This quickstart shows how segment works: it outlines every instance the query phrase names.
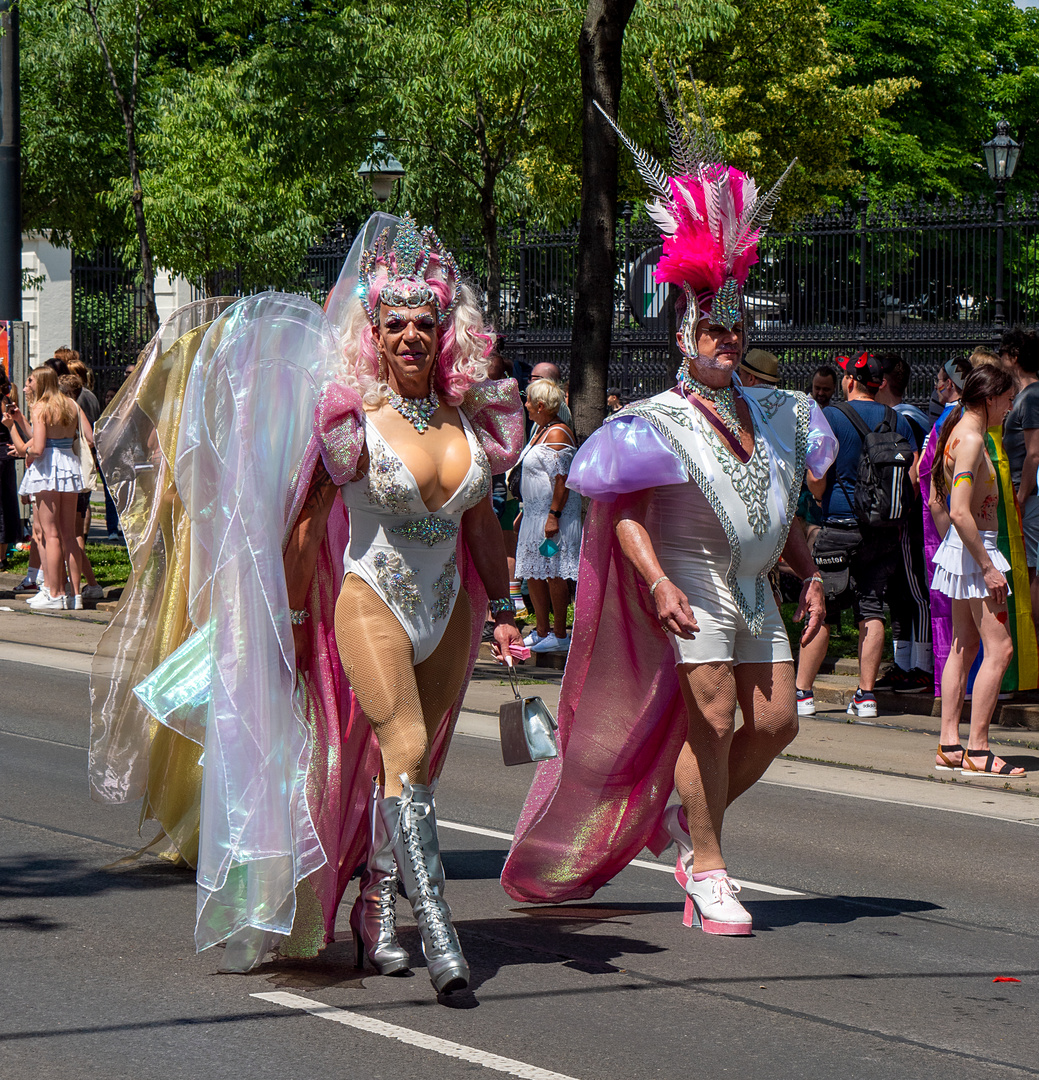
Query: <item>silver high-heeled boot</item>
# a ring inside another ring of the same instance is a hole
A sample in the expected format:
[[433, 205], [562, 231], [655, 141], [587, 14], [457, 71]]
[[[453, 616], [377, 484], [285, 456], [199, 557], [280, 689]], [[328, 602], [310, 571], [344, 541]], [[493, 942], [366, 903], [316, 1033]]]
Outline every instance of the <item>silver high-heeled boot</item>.
[[413, 785], [402, 775], [403, 793], [399, 800], [387, 798], [380, 801], [378, 807], [387, 831], [393, 839], [393, 851], [405, 890], [417, 921], [431, 982], [438, 993], [448, 993], [466, 988], [470, 972], [451, 921], [450, 909], [443, 897], [445, 878], [440, 852], [432, 789], [425, 785]]
[[359, 894], [350, 915], [350, 923], [354, 936], [357, 968], [362, 968], [365, 955], [380, 975], [400, 974], [409, 970], [409, 956], [397, 939], [396, 928], [395, 903], [397, 888], [397, 871], [392, 842], [392, 834], [379, 810], [379, 804], [385, 801], [394, 804], [392, 814], [395, 820], [399, 815], [399, 799], [384, 800], [378, 779], [374, 777], [370, 803], [370, 825], [366, 866], [361, 877]]

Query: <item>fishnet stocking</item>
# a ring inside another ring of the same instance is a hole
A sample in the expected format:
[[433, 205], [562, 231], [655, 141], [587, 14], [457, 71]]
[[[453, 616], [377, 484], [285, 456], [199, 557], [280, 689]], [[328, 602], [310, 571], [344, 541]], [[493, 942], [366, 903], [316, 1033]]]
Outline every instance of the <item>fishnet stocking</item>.
[[[742, 664], [735, 668], [723, 663], [679, 667], [680, 684], [689, 716], [687, 739], [676, 764], [675, 784], [686, 814], [694, 852], [694, 870], [698, 872], [725, 867], [720, 841], [725, 808], [759, 779], [771, 762], [797, 734], [793, 664]], [[734, 734], [736, 701], [743, 712], [743, 725]]]
[[401, 795], [400, 773], [406, 774], [412, 783], [429, 783], [429, 745], [438, 724], [458, 693], [467, 669], [472, 619], [466, 592], [460, 591], [443, 636], [432, 655], [416, 667], [413, 663], [413, 648], [407, 633], [379, 595], [357, 575], [348, 574], [336, 604], [335, 619], [336, 636], [343, 669], [378, 740], [383, 762], [386, 797]]

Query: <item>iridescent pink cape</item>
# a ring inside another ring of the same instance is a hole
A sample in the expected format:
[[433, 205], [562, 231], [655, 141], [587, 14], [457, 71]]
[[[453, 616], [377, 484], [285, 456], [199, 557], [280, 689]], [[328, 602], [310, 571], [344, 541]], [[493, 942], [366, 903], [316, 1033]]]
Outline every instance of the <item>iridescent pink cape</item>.
[[660, 628], [649, 592], [620, 550], [613, 528], [614, 505], [593, 501], [585, 525], [572, 641], [560, 696], [559, 725], [560, 757], [540, 763], [515, 833], [515, 838], [502, 874], [502, 885], [514, 899], [530, 902], [559, 901], [588, 898], [626, 866], [650, 841], [673, 789], [675, 764], [686, 734], [686, 714], [677, 679], [672, 645]]

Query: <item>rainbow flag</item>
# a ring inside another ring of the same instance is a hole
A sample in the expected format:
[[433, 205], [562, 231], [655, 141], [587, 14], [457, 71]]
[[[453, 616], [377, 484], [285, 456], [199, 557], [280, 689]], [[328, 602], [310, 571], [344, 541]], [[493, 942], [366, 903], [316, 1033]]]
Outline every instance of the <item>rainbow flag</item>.
[[1011, 564], [1008, 580], [1012, 591], [1008, 599], [1008, 625], [1014, 645], [1014, 655], [1002, 681], [1001, 692], [1036, 689], [1039, 682], [1039, 652], [1032, 615], [1029, 584], [1020, 513], [1011, 479], [1008, 459], [1003, 445], [1001, 428], [989, 428], [986, 440], [989, 455], [997, 474], [999, 485], [998, 528], [998, 547]]

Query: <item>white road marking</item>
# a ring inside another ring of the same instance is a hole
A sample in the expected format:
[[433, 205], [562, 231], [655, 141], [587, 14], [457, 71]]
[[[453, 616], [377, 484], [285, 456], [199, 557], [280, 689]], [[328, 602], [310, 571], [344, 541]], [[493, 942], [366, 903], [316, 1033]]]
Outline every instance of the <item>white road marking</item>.
[[[443, 828], [505, 840], [511, 842], [514, 838], [512, 833], [438, 819], [438, 825]], [[773, 895], [797, 897], [806, 895], [801, 892], [739, 879], [738, 883], [743, 889]], [[630, 865], [671, 874], [674, 866], [635, 858]]]
[[481, 1066], [526, 1080], [576, 1080], [569, 1076], [409, 1029], [360, 1014], [332, 1007], [299, 995], [277, 991], [266, 993], [254, 993], [252, 997], [293, 1009], [305, 1011], [315, 1016], [369, 1033], [397, 1040], [406, 1044]]

